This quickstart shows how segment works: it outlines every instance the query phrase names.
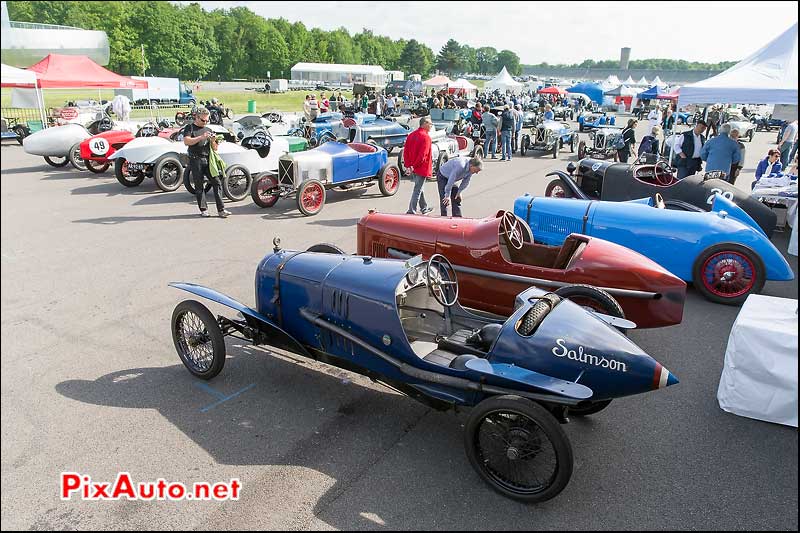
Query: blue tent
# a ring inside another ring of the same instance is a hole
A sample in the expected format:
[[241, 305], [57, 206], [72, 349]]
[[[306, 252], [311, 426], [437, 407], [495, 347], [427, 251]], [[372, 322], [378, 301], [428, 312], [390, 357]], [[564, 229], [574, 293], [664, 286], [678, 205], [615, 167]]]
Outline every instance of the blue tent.
[[659, 95], [665, 92], [661, 87], [655, 85], [650, 88], [638, 94], [637, 97], [639, 99], [655, 99]]
[[592, 82], [582, 82], [584, 83], [579, 83], [570, 88], [566, 89], [566, 92], [571, 93], [579, 93], [584, 94], [590, 98], [594, 102], [598, 104], [602, 104], [603, 98], [603, 89], [599, 84]]

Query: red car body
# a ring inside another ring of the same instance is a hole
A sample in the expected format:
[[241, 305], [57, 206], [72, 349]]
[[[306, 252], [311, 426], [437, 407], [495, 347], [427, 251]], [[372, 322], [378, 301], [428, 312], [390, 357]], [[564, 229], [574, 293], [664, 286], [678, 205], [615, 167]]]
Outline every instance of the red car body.
[[[401, 258], [421, 254], [426, 258], [437, 253], [446, 256], [458, 271], [459, 299], [464, 306], [507, 316], [512, 312], [516, 295], [531, 285], [550, 290], [572, 284], [589, 284], [606, 290], [619, 302], [627, 318], [643, 329], [673, 325], [681, 322], [687, 284], [653, 261], [632, 250], [604, 240], [577, 234], [570, 235], [562, 246], [548, 246], [532, 242], [524, 242], [520, 251], [505, 244], [500, 232], [503, 210], [494, 217], [481, 219], [447, 218], [383, 214], [371, 211], [358, 222], [357, 253], [374, 257]], [[525, 223], [518, 219], [530, 236], [530, 231]]]
[[[90, 160], [99, 165], [104, 165], [110, 162], [108, 158], [114, 153], [136, 137], [134, 134], [127, 130], [110, 130], [91, 137], [81, 142], [80, 147], [80, 156], [84, 161]], [[166, 128], [158, 132], [158, 136], [164, 138], [171, 139], [174, 134], [182, 128]], [[97, 143], [100, 138], [103, 142]]]

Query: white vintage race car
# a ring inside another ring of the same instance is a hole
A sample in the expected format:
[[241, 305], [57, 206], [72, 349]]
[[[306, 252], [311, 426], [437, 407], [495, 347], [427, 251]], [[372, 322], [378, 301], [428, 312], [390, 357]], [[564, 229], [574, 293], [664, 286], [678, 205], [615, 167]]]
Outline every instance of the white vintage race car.
[[[433, 174], [432, 179], [435, 179], [436, 174], [440, 166], [451, 158], [462, 156], [476, 156], [482, 158], [484, 154], [482, 145], [476, 146], [473, 140], [465, 136], [459, 135], [446, 135], [444, 130], [436, 130], [432, 127], [429, 132], [432, 143], [431, 147], [433, 167], [432, 165]], [[407, 177], [412, 173], [403, 165], [403, 149], [401, 149], [398, 155], [397, 164], [400, 170], [402, 176]]]
[[[283, 122], [281, 116], [274, 112], [262, 115], [258, 115], [252, 114], [244, 116], [232, 122], [232, 131], [238, 142], [253, 136], [257, 130], [268, 130], [272, 136], [283, 136], [288, 135], [289, 131], [293, 126], [287, 123]], [[278, 118], [273, 122], [272, 118]]]
[[740, 133], [739, 138], [740, 140], [744, 140], [746, 138], [751, 143], [756, 129], [756, 124], [745, 120], [736, 120], [734, 121], [729, 121], [728, 124], [730, 124], [732, 129], [738, 129]]
[[[146, 177], [152, 177], [160, 190], [167, 192], [177, 190], [183, 182], [189, 192], [194, 194], [195, 188], [188, 171], [188, 148], [182, 141], [182, 135], [176, 135], [174, 141], [156, 137], [136, 138], [108, 158], [115, 161], [115, 174], [119, 182], [126, 187], [134, 187], [140, 185]], [[222, 187], [225, 194], [232, 202], [244, 199], [248, 194], [253, 177], [265, 172], [277, 172], [279, 156], [289, 152], [289, 142], [283, 137], [272, 138], [268, 132], [260, 131], [249, 139], [248, 149], [233, 142], [229, 131], [220, 126], [210, 124], [209, 128], [221, 135], [228, 135], [229, 141], [219, 142], [218, 153], [226, 164], [225, 175], [222, 180]]]
[[26, 153], [43, 157], [48, 164], [55, 167], [62, 167], [71, 162], [76, 169], [85, 171], [85, 165], [80, 157], [80, 143], [84, 140], [105, 131], [116, 130], [126, 130], [136, 133], [148, 120], [116, 122], [105, 116], [105, 118], [91, 122], [86, 126], [78, 124], [67, 124], [41, 130], [26, 137], [23, 141], [23, 147]]

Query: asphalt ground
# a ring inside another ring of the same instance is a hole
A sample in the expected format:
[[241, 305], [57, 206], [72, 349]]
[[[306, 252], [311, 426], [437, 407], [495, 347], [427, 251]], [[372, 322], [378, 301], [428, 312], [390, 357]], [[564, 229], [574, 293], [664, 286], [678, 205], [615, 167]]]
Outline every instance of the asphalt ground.
[[[273, 236], [280, 236], [286, 248], [303, 249], [316, 242], [329, 242], [354, 252], [356, 222], [369, 208], [404, 213], [412, 188], [404, 181], [396, 197], [382, 198], [376, 187], [356, 192], [330, 191], [325, 209], [316, 217], [302, 217], [289, 199], [265, 211], [248, 200], [228, 205], [230, 219], [199, 219], [194, 199], [183, 190], [161, 194], [150, 179], [135, 189], [124, 189], [112, 176], [50, 167], [15, 144], [2, 144], [2, 529], [449, 529], [798, 530], [797, 430], [737, 416], [721, 411], [716, 396], [728, 336], [739, 309], [711, 303], [689, 289], [682, 325], [630, 333], [636, 342], [679, 377], [681, 384], [652, 393], [616, 400], [605, 411], [563, 426], [574, 448], [575, 468], [569, 485], [556, 499], [529, 507], [494, 493], [470, 467], [462, 445], [465, 414], [439, 413], [357, 375], [229, 339], [226, 369], [208, 384], [193, 378], [180, 363], [170, 336], [170, 318], [175, 305], [190, 295], [166, 286], [171, 280], [205, 284], [253, 306], [253, 276], [258, 261], [271, 250]], [[242, 486], [239, 501], [61, 501], [58, 475], [66, 470], [88, 475], [95, 481], [112, 481], [124, 470], [136, 481], [216, 482], [239, 478]], [[465, 216], [484, 216], [510, 207], [521, 193], [543, 194], [549, 170], [561, 169], [576, 156], [564, 151], [556, 161], [548, 155], [517, 157], [510, 163], [488, 161], [464, 196]], [[775, 133], [758, 133], [749, 149], [740, 185], [748, 189], [758, 159], [773, 145]], [[797, 298], [797, 281], [766, 283], [763, 294]], [[776, 234], [774, 243], [785, 253], [788, 235]], [[428, 198], [436, 198], [435, 184], [428, 183]], [[228, 311], [211, 303], [212, 312]], [[797, 258], [788, 258], [797, 273]]]

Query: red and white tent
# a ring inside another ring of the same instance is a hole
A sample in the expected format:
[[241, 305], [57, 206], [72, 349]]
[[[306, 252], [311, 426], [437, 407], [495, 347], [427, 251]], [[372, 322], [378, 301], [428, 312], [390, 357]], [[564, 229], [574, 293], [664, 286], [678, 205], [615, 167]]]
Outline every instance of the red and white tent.
[[146, 89], [148, 85], [147, 81], [134, 79], [119, 75], [97, 64], [86, 56], [79, 56], [55, 54], [50, 54], [27, 70], [36, 73], [39, 88], [131, 88]]

